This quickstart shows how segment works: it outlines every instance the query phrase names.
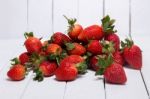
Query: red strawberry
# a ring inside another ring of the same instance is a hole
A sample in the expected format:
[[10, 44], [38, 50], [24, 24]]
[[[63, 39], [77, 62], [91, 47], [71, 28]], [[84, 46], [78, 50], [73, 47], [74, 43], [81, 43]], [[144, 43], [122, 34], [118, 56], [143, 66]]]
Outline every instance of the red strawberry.
[[25, 78], [26, 71], [24, 66], [19, 64], [16, 64], [18, 65], [14, 65], [7, 73], [7, 76], [12, 80], [17, 81], [21, 80]]
[[81, 55], [85, 54], [86, 50], [84, 47], [85, 46], [80, 45], [82, 44], [76, 43], [66, 43], [66, 46], [69, 54], [72, 55]]
[[114, 62], [119, 63], [117, 64], [123, 65], [124, 64], [124, 60], [120, 52], [118, 51], [114, 53], [113, 54], [113, 58]]
[[140, 48], [136, 45], [134, 45], [133, 41], [128, 39], [125, 39], [126, 43], [123, 43], [122, 41], [123, 52], [123, 56], [125, 59], [125, 60], [130, 66], [132, 68], [140, 70], [142, 67], [142, 52]]
[[117, 34], [113, 34], [117, 32], [118, 31], [114, 30], [114, 27], [116, 26], [113, 25], [115, 21], [114, 19], [110, 19], [110, 17], [108, 15], [106, 16], [102, 19], [102, 25], [103, 31], [105, 35], [105, 40], [110, 41], [114, 43], [114, 47], [116, 51], [119, 50], [120, 46], [120, 40]]
[[102, 52], [102, 47], [101, 43], [97, 40], [93, 40], [88, 44], [87, 49], [87, 51], [95, 55], [101, 54]]
[[71, 42], [71, 39], [67, 36], [64, 34], [60, 32], [57, 32], [53, 34], [51, 38], [51, 42], [55, 44], [57, 44], [61, 46], [65, 44], [66, 43]]
[[61, 62], [60, 64], [65, 64], [67, 62], [74, 63], [72, 64], [77, 64], [85, 61], [84, 58], [78, 55], [72, 55], [65, 57]]
[[101, 67], [100, 68], [96, 73], [96, 75], [100, 75], [104, 74], [104, 77], [107, 82], [117, 84], [122, 84], [126, 83], [127, 80], [125, 72], [122, 65], [118, 64], [112, 61], [114, 60], [112, 59], [111, 55], [106, 56], [108, 57], [103, 57], [99, 59], [99, 63]]
[[104, 35], [104, 34], [101, 27], [98, 25], [93, 25], [91, 26], [90, 26], [86, 28], [79, 34], [78, 39], [81, 41], [88, 42], [90, 40], [101, 40]]
[[54, 62], [44, 61], [40, 64], [40, 68], [43, 73], [44, 76], [49, 77], [47, 76], [52, 76], [54, 73], [57, 67], [57, 64]]
[[33, 33], [31, 32], [29, 33], [25, 33], [25, 37], [26, 39], [25, 43], [24, 43], [26, 48], [29, 53], [39, 53], [41, 51], [42, 45], [41, 41], [37, 38], [35, 37], [33, 37]]
[[64, 64], [67, 64], [65, 63], [69, 64], [68, 63], [73, 64], [74, 64], [77, 69], [79, 74], [83, 74], [87, 72], [87, 65], [84, 59], [85, 58], [80, 57], [82, 56], [76, 55], [71, 55], [69, 56], [68, 56], [65, 58], [60, 62], [60, 66], [68, 66]]
[[51, 44], [48, 45], [46, 50], [47, 54], [60, 55], [60, 54], [62, 51], [62, 49], [59, 45], [51, 43]]
[[125, 72], [123, 68], [120, 64], [114, 63], [112, 64], [105, 70], [104, 75], [105, 78], [107, 82], [118, 84], [124, 84], [127, 80]]
[[119, 35], [112, 33], [114, 34], [110, 34], [105, 37], [105, 40], [113, 42], [115, 50], [118, 51], [120, 47], [120, 40], [118, 36]]
[[77, 69], [74, 64], [68, 63], [64, 63], [66, 64], [63, 64], [58, 68], [57, 69], [55, 72], [56, 79], [60, 81], [71, 81], [76, 79], [77, 77], [78, 72]]
[[74, 24], [76, 23], [76, 19], [69, 19], [65, 16], [64, 16], [67, 20], [69, 25], [68, 28], [69, 26], [68, 33], [69, 37], [73, 40], [77, 41], [78, 40], [78, 36], [83, 30], [82, 26], [79, 24]]
[[90, 65], [91, 69], [93, 69], [95, 71], [99, 70], [100, 66], [98, 66], [98, 56], [93, 56], [90, 60]]
[[29, 61], [29, 53], [27, 52], [22, 53], [19, 57], [19, 60], [22, 65], [23, 65], [27, 62]]

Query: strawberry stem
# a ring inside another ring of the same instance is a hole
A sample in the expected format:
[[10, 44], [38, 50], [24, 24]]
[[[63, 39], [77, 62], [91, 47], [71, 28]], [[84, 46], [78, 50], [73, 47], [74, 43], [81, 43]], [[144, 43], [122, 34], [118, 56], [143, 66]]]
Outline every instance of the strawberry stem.
[[117, 30], [114, 30], [115, 24], [114, 26], [115, 20], [114, 19], [110, 19], [109, 15], [106, 16], [101, 20], [102, 22], [103, 31], [106, 35], [117, 32]]
[[28, 32], [30, 33], [26, 32], [25, 31], [24, 36], [26, 40], [28, 37], [34, 37], [34, 36], [33, 32]]
[[11, 60], [11, 65], [15, 65], [20, 64], [20, 62], [18, 58], [16, 57], [12, 59]]
[[63, 15], [68, 22], [69, 26], [68, 25], [69, 29], [68, 27], [68, 34], [71, 30], [72, 31], [73, 28], [75, 23], [76, 23], [77, 19], [76, 21], [76, 18], [72, 19], [74, 18], [70, 18], [70, 19], [64, 15]]

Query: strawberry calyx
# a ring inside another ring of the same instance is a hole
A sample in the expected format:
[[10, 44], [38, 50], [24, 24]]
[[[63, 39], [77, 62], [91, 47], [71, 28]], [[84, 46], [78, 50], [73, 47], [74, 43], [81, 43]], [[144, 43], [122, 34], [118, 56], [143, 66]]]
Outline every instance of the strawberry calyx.
[[65, 43], [67, 50], [73, 50], [75, 47], [76, 46], [72, 43]]
[[78, 73], [81, 74], [85, 74], [87, 71], [87, 65], [85, 61], [83, 62], [81, 62], [76, 64], [76, 68], [78, 69]]
[[76, 18], [72, 19], [74, 18], [70, 18], [70, 19], [64, 15], [63, 15], [68, 22], [69, 26], [68, 25], [69, 29], [68, 27], [68, 33], [71, 32], [74, 27], [74, 25], [76, 22], [77, 21]]
[[36, 68], [32, 71], [35, 73], [35, 77], [33, 78], [34, 80], [39, 82], [43, 81], [44, 77], [43, 72], [39, 69], [41, 68]]
[[126, 47], [131, 48], [131, 47], [134, 43], [132, 39], [126, 38], [124, 43], [122, 40], [121, 43], [122, 50]]
[[11, 65], [15, 65], [20, 64], [20, 62], [18, 58], [16, 57], [10, 60], [11, 61]]
[[30, 37], [34, 37], [34, 36], [33, 32], [28, 32], [30, 33], [26, 32], [24, 34], [25, 39], [29, 38]]
[[106, 35], [117, 32], [117, 30], [114, 30], [115, 24], [114, 26], [115, 20], [114, 19], [110, 19], [109, 15], [106, 16], [101, 20], [102, 24], [103, 31]]
[[99, 55], [98, 60], [98, 62], [97, 67], [98, 65], [100, 69], [97, 71], [96, 71], [95, 75], [103, 75], [107, 67], [109, 67], [113, 62], [113, 58], [111, 54], [107, 55], [109, 56], [105, 55]]
[[108, 54], [113, 53], [115, 52], [114, 43], [110, 41], [108, 41], [102, 40], [102, 46], [103, 44], [102, 53]]

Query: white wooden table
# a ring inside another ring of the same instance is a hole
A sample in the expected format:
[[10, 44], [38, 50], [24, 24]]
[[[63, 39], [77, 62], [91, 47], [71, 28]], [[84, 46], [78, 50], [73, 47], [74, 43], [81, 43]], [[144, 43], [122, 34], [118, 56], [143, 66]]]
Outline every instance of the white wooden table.
[[[150, 93], [150, 55], [150, 48], [149, 44], [150, 40], [149, 30], [150, 22], [150, 1], [148, 0], [85, 0], [0, 0], [0, 49], [0, 99], [42, 99], [40, 98], [47, 99], [150, 99], [149, 93]], [[128, 33], [132, 33], [133, 38], [136, 44], [140, 46], [143, 52], [143, 67], [141, 71], [125, 68], [128, 80], [125, 85], [116, 85], [105, 83], [103, 77], [95, 77], [93, 71], [88, 71], [88, 73], [74, 81], [70, 82], [59, 82], [54, 79], [55, 77], [46, 78], [43, 82], [39, 83], [32, 80], [33, 73], [30, 73], [23, 81], [17, 82], [9, 81], [6, 74], [10, 66], [10, 62], [9, 60], [15, 56], [18, 56], [22, 52], [26, 50], [23, 47], [23, 33], [26, 31], [34, 31], [36, 36], [40, 37], [44, 35], [44, 39], [49, 38], [52, 33], [58, 31], [66, 32], [67, 22], [62, 16], [63, 15], [70, 17], [76, 17], [79, 23], [85, 27], [92, 24], [100, 24], [100, 20], [103, 16], [108, 14], [117, 20], [116, 27], [121, 38], [125, 38], [128, 34]]]

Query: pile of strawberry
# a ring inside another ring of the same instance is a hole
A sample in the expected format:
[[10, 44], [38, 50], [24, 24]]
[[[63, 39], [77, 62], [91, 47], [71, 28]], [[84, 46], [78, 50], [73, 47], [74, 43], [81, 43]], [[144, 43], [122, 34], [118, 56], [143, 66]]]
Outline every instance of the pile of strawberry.
[[12, 80], [19, 81], [24, 79], [26, 74], [31, 71], [35, 74], [34, 79], [38, 81], [42, 81], [44, 77], [49, 77], [54, 75], [58, 81], [71, 81], [76, 79], [78, 75], [82, 75], [87, 73], [87, 69], [91, 69], [95, 71], [95, 75], [104, 75], [105, 80], [110, 83], [121, 84], [126, 83], [127, 79], [123, 66], [127, 66], [134, 69], [140, 70], [142, 66], [142, 54], [140, 48], [134, 44], [131, 38], [125, 39], [125, 42], [121, 41], [119, 37], [116, 33], [117, 32], [114, 28], [114, 24], [115, 20], [111, 18], [107, 14], [102, 20], [102, 26], [96, 25], [92, 25], [83, 29], [82, 25], [76, 24], [76, 19], [69, 19], [65, 16], [69, 24], [68, 29], [68, 36], [63, 33], [59, 32], [54, 33], [48, 41], [41, 42], [41, 38], [34, 37], [32, 32], [24, 34], [26, 39], [24, 43], [27, 51], [23, 53], [17, 58], [12, 59], [12, 65], [10, 69], [7, 73], [8, 77]]

